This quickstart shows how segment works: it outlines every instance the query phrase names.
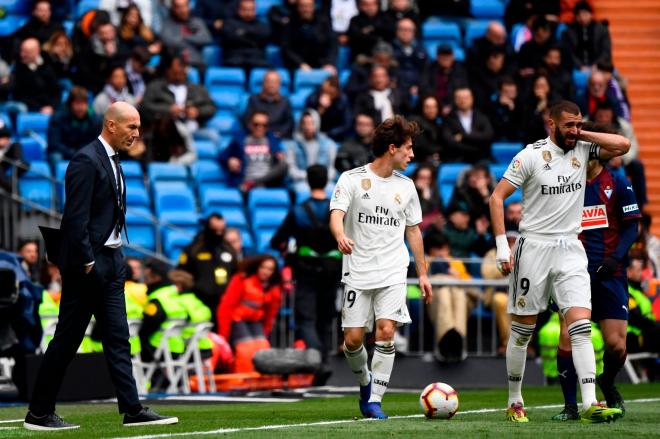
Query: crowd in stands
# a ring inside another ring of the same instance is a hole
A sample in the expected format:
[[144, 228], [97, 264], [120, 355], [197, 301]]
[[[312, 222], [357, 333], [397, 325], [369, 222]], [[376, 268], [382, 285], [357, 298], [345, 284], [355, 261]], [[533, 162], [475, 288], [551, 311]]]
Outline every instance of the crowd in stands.
[[[9, 129], [26, 112], [50, 115], [45, 141], [47, 158], [54, 169], [99, 134], [104, 110], [116, 100], [136, 104], [142, 119], [142, 137], [129, 156], [145, 167], [156, 161], [191, 166], [199, 163], [198, 144], [212, 141], [225, 186], [239, 189], [245, 197], [255, 188], [285, 188], [294, 193], [305, 193], [307, 167], [318, 164], [327, 168], [331, 185], [341, 172], [366, 164], [371, 158], [371, 136], [378, 123], [398, 113], [417, 121], [423, 130], [415, 145], [415, 164], [409, 168], [423, 207], [426, 252], [444, 261], [432, 266], [433, 276], [467, 279], [474, 277], [497, 278], [487, 202], [506, 162], [497, 159], [492, 145], [506, 142], [520, 147], [548, 136], [548, 107], [560, 98], [578, 102], [584, 118], [608, 125], [634, 142], [630, 152], [610, 165], [631, 178], [641, 209], [646, 202], [646, 186], [624, 81], [617, 73], [610, 54], [612, 44], [606, 23], [595, 19], [591, 1], [509, 1], [500, 21], [483, 22], [477, 35], [467, 35], [474, 20], [469, 1], [403, 0], [284, 0], [265, 10], [260, 0], [168, 0], [99, 1], [98, 9], [71, 10], [46, 0], [33, 1], [29, 20], [0, 41], [0, 95], [4, 124], [0, 131], [0, 156], [21, 161], [21, 134]], [[250, 322], [273, 316], [272, 308], [280, 302], [276, 258], [265, 258], [242, 268], [241, 232], [226, 227], [222, 215], [210, 215], [205, 227], [179, 256], [179, 268], [193, 275], [190, 288], [214, 316], [258, 284], [270, 286], [267, 310], [246, 317]], [[481, 292], [470, 288], [442, 287], [430, 315], [437, 340], [445, 339], [443, 358], [462, 358], [469, 314]], [[502, 291], [489, 290], [482, 299], [496, 314], [501, 352], [509, 330]], [[641, 242], [648, 280], [660, 270], [658, 244], [647, 228]], [[506, 208], [507, 236], [514, 241], [523, 206], [515, 198]], [[1, 165], [0, 188], [12, 189], [7, 166]], [[231, 341], [233, 326], [216, 319], [216, 328]], [[480, 268], [460, 261], [474, 256], [487, 258]], [[434, 40], [433, 35], [445, 24], [454, 30]], [[253, 340], [251, 324], [235, 330]], [[170, 281], [163, 267], [155, 286]], [[260, 333], [267, 336], [272, 322], [264, 321]], [[52, 277], [41, 283], [50, 290], [57, 281]], [[316, 79], [304, 85], [305, 73]], [[449, 168], [458, 170], [447, 178]]]

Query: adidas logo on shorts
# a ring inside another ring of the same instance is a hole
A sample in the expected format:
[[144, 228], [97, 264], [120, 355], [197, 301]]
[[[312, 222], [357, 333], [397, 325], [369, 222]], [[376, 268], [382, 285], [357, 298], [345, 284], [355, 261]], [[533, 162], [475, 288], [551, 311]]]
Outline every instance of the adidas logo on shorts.
[[369, 194], [365, 192], [363, 196], [362, 195], [362, 199], [370, 199], [369, 195], [367, 195]]

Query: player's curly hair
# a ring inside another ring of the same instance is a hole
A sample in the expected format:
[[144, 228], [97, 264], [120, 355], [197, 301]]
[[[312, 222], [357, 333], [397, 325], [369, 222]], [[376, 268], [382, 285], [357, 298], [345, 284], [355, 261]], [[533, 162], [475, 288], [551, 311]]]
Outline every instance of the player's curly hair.
[[382, 157], [388, 149], [390, 145], [394, 145], [398, 148], [402, 146], [409, 138], [414, 142], [415, 137], [421, 132], [420, 126], [415, 121], [407, 121], [402, 115], [397, 115], [384, 121], [375, 129], [374, 133], [372, 150], [375, 157]]

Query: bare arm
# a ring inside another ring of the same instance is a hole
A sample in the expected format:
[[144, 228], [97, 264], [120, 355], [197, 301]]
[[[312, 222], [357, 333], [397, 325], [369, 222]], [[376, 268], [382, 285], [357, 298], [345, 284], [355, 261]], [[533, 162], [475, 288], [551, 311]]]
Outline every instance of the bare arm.
[[338, 244], [338, 249], [344, 254], [348, 255], [352, 253], [352, 249], [354, 242], [349, 238], [345, 236], [344, 229], [343, 220], [345, 216], [345, 212], [338, 209], [333, 209], [330, 214], [330, 228], [331, 232], [336, 240]]
[[489, 200], [489, 205], [494, 236], [496, 237], [497, 251], [496, 261], [500, 270], [504, 275], [508, 275], [511, 270], [512, 264], [511, 256], [505, 235], [504, 214], [504, 209], [503, 204], [504, 200], [510, 196], [517, 188], [505, 179], [501, 179], [492, 194]]
[[623, 155], [629, 151], [631, 144], [630, 140], [618, 134], [602, 133], [593, 132], [581, 130], [578, 138], [583, 141], [595, 143], [600, 146], [600, 158], [604, 160], [608, 160], [614, 157]]
[[406, 227], [406, 237], [414, 258], [416, 266], [416, 270], [419, 280], [419, 284], [425, 303], [429, 304], [432, 300], [432, 288], [428, 278], [426, 261], [424, 254], [423, 240], [421, 231], [418, 225]]

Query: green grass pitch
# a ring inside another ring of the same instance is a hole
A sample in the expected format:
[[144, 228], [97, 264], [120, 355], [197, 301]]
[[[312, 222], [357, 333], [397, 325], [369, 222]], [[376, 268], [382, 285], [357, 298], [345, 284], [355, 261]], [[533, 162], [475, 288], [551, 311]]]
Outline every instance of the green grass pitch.
[[[306, 399], [300, 402], [282, 403], [150, 405], [162, 413], [179, 416], [180, 424], [173, 426], [123, 428], [115, 406], [110, 404], [59, 404], [58, 413], [68, 421], [81, 424], [81, 429], [66, 432], [48, 433], [47, 437], [60, 438], [72, 438], [165, 437], [171, 435], [182, 437], [342, 437], [346, 438], [425, 437], [498, 437], [580, 437], [660, 437], [660, 383], [637, 385], [621, 385], [620, 390], [628, 402], [626, 417], [612, 424], [584, 425], [578, 422], [553, 423], [549, 418], [560, 409], [543, 407], [561, 403], [561, 395], [559, 387], [526, 387], [524, 391], [530, 424], [512, 424], [504, 421], [505, 389], [489, 390], [459, 390], [460, 406], [458, 414], [451, 420], [427, 420], [422, 417], [417, 393], [400, 393], [386, 395], [383, 406], [392, 419], [385, 421], [359, 421], [356, 396]], [[25, 407], [0, 408], [0, 438], [44, 437], [43, 433], [39, 434], [18, 428], [23, 422], [2, 422], [25, 417]]]

